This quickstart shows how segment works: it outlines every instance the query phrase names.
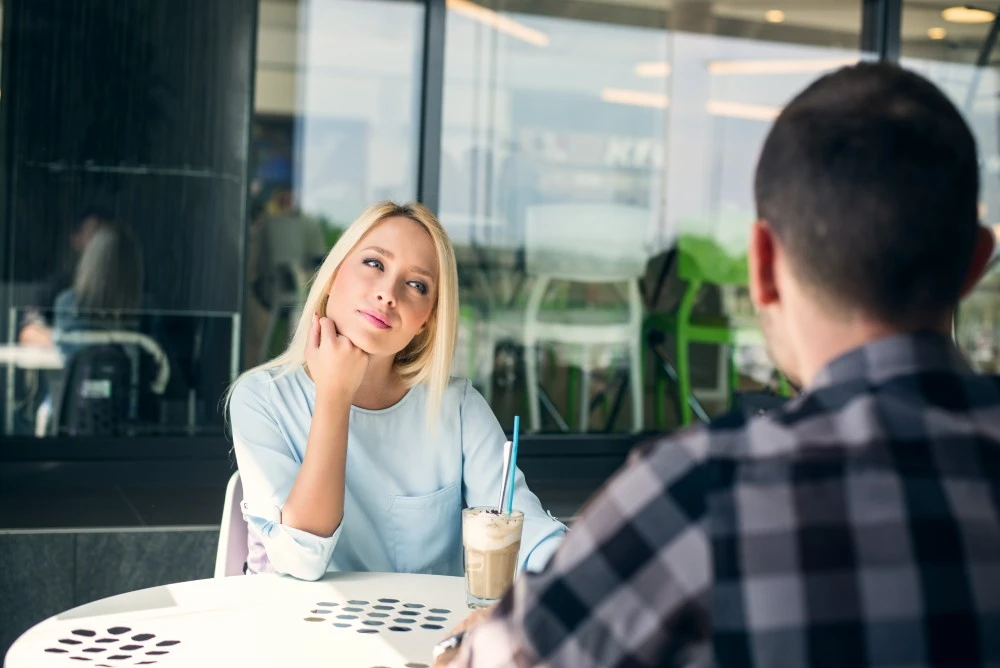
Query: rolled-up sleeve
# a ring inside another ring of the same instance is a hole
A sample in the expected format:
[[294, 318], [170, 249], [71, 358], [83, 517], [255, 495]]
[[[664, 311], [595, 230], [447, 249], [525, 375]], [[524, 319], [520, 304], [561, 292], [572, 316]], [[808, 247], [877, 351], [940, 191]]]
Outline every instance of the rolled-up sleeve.
[[[503, 471], [503, 449], [506, 437], [492, 410], [479, 393], [468, 383], [462, 405], [462, 432], [464, 497], [468, 506], [493, 506], [497, 505]], [[536, 572], [543, 569], [560, 544], [566, 532], [566, 527], [544, 510], [537, 496], [528, 488], [523, 474], [518, 468], [515, 473], [514, 498], [513, 507], [525, 513], [518, 571]]]
[[270, 399], [271, 383], [264, 371], [241, 379], [234, 390], [230, 405], [230, 411], [234, 448], [244, 492], [242, 511], [251, 535], [256, 537], [263, 545], [268, 562], [275, 571], [305, 580], [317, 580], [325, 573], [341, 531], [340, 526], [330, 537], [322, 537], [281, 524], [281, 511], [301, 466], [301, 458], [282, 433], [273, 403]]

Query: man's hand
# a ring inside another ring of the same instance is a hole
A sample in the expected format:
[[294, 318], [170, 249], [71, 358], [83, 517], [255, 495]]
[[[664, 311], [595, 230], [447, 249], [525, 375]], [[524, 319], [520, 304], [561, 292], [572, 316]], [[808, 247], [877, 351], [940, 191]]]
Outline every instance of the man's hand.
[[[449, 637], [463, 631], [467, 632], [487, 619], [492, 612], [493, 608], [491, 607], [486, 609], [476, 610], [472, 612], [459, 624], [444, 637]], [[434, 664], [434, 668], [444, 668], [450, 664], [456, 655], [458, 650], [454, 649], [447, 652], [438, 657]]]

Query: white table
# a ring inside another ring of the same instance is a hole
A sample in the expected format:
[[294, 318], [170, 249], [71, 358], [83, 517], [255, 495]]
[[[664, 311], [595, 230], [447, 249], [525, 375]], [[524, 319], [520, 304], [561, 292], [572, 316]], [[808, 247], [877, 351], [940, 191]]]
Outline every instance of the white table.
[[6, 365], [7, 369], [6, 380], [5, 433], [10, 436], [13, 431], [14, 417], [16, 409], [15, 384], [15, 369], [20, 368], [30, 374], [30, 383], [37, 386], [37, 371], [62, 369], [64, 362], [60, 350], [54, 346], [43, 346], [12, 344], [0, 344], [0, 365]]
[[6, 364], [25, 369], [36, 370], [54, 370], [63, 368], [63, 358], [58, 348], [54, 346], [42, 346], [11, 344], [1, 344], [0, 349], [0, 364]]
[[4, 668], [66, 668], [70, 666], [139, 666], [198, 668], [202, 666], [329, 668], [417, 668], [431, 665], [431, 647], [468, 614], [463, 578], [411, 574], [334, 573], [317, 582], [303, 582], [286, 576], [266, 575], [242, 576], [194, 581], [137, 591], [93, 602], [45, 620], [22, 635], [13, 645], [4, 660]]

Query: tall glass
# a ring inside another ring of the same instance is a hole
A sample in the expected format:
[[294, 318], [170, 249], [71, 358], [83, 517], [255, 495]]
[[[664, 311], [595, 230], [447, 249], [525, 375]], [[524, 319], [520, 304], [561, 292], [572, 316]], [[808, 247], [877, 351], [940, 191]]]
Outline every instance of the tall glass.
[[513, 583], [517, 565], [522, 533], [524, 517], [522, 511], [514, 511], [510, 514], [499, 514], [495, 507], [474, 507], [463, 510], [462, 523], [467, 601], [470, 608], [488, 607], [501, 599]]

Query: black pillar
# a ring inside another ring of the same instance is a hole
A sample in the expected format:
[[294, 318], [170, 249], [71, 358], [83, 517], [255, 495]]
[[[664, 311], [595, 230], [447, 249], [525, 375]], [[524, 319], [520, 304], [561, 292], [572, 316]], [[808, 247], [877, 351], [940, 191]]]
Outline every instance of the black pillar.
[[6, 280], [17, 282], [36, 280], [68, 253], [67, 234], [81, 208], [97, 204], [133, 228], [143, 248], [147, 289], [154, 294], [158, 308], [239, 312], [242, 281], [248, 146], [257, 0], [6, 0], [5, 79], [2, 92], [6, 115], [7, 254]]
[[[230, 378], [236, 323], [231, 317], [242, 311], [249, 145], [258, 0], [4, 0], [2, 192], [2, 258], [0, 274], [7, 285], [0, 306], [45, 306], [36, 288], [60, 268], [68, 276], [75, 260], [68, 237], [82, 210], [96, 206], [132, 229], [142, 251], [145, 275], [143, 309], [176, 312], [161, 323], [161, 341], [173, 365], [169, 413], [162, 421], [171, 427], [218, 421], [218, 398]], [[207, 310], [223, 317], [204, 317]], [[0, 321], [9, 324], [5, 308]]]

